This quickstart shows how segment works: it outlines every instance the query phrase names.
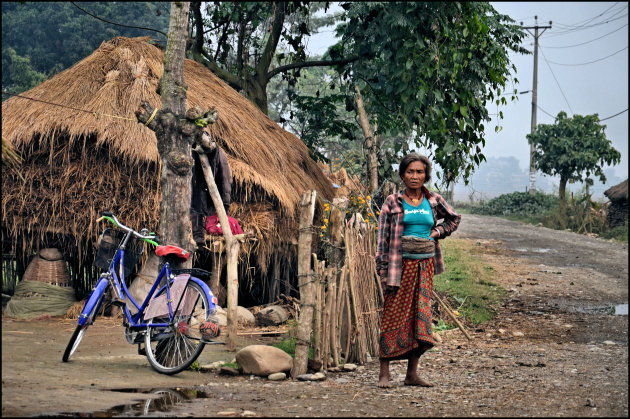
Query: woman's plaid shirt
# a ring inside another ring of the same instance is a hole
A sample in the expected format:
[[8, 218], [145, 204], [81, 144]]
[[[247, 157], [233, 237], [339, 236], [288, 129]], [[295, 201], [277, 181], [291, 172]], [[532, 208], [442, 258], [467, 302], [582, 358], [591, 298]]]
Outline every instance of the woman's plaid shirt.
[[[380, 211], [377, 249], [376, 258], [376, 267], [384, 289], [388, 286], [400, 287], [402, 269], [402, 255], [401, 244], [404, 227], [403, 220], [404, 214], [402, 202], [404, 193], [400, 192], [387, 197]], [[434, 221], [434, 228], [439, 234], [439, 239], [447, 237], [456, 230], [462, 217], [437, 193], [430, 191], [423, 185], [422, 190], [432, 209]], [[435, 261], [435, 275], [444, 272], [444, 262], [439, 242], [436, 238]], [[440, 218], [444, 220], [439, 224], [437, 223]]]

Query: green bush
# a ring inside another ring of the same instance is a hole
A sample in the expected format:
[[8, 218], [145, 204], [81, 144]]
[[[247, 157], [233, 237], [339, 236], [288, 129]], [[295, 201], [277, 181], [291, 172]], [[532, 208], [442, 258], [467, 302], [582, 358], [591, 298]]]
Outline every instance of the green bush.
[[529, 217], [530, 216], [538, 216], [559, 207], [559, 197], [538, 192], [532, 196], [527, 192], [514, 192], [509, 194], [504, 194], [489, 201], [483, 205], [470, 208], [470, 212], [474, 214], [489, 215], [497, 215], [501, 216], [514, 215]]

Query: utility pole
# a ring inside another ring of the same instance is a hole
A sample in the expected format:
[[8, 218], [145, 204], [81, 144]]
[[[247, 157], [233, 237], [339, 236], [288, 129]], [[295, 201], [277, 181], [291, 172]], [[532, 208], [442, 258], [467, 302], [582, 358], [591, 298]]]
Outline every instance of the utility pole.
[[[537, 113], [537, 84], [538, 62], [538, 39], [546, 30], [551, 28], [552, 21], [549, 21], [549, 26], [538, 26], [537, 21], [537, 16], [535, 16], [536, 25], [532, 27], [524, 27], [534, 38], [534, 62], [533, 81], [532, 102], [531, 133], [532, 135], [535, 131], [537, 123], [536, 117]], [[536, 188], [535, 184], [536, 178], [536, 170], [534, 166], [533, 157], [535, 149], [533, 143], [530, 147], [530, 157], [529, 180], [529, 194], [536, 194]], [[535, 33], [531, 34], [530, 29], [534, 29]], [[543, 30], [539, 35], [539, 29]], [[524, 22], [520, 22], [522, 27], [523, 23]]]

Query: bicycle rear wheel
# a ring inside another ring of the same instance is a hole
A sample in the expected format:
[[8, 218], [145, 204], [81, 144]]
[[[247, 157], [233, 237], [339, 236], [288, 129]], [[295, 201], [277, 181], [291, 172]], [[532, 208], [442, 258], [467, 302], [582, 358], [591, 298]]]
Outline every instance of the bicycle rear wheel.
[[[167, 318], [155, 318], [148, 321], [149, 325], [145, 337], [145, 350], [150, 365], [157, 371], [164, 374], [174, 374], [182, 371], [189, 367], [200, 355], [204, 347], [199, 326], [210, 317], [209, 304], [206, 294], [198, 284], [189, 281], [182, 295], [189, 305], [187, 309], [174, 313], [172, 321]], [[151, 323], [165, 323], [169, 321], [169, 327], [151, 327]], [[165, 288], [155, 298], [165, 294]], [[179, 302], [173, 301], [173, 311]], [[179, 306], [184, 307], [184, 300]]]
[[105, 279], [101, 279], [88, 299], [79, 318], [78, 324], [65, 349], [62, 359], [63, 362], [68, 362], [69, 358], [75, 353], [88, 327], [93, 323], [100, 308], [109, 282]]

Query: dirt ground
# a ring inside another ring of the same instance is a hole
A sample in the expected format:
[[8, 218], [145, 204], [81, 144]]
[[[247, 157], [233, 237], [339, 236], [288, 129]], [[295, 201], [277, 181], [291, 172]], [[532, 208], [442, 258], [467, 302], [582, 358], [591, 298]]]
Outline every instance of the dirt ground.
[[[118, 320], [100, 319], [90, 328], [69, 364], [60, 359], [77, 321], [57, 319], [19, 321], [2, 317], [2, 416], [44, 416], [48, 415], [127, 416], [385, 416], [628, 416], [628, 315], [613, 315], [613, 306], [628, 303], [628, 247], [619, 243], [489, 217], [464, 215], [456, 237], [483, 247], [483, 256], [496, 271], [498, 284], [510, 291], [496, 318], [481, 328], [470, 329], [471, 342], [457, 329], [442, 333], [443, 342], [420, 358], [421, 375], [435, 384], [432, 389], [403, 386], [406, 361], [392, 363], [393, 389], [377, 389], [378, 361], [373, 361], [352, 372], [328, 373], [325, 381], [313, 382], [286, 380], [278, 382], [251, 376], [231, 377], [217, 374], [187, 371], [171, 377], [153, 372], [144, 356], [137, 355], [135, 347], [127, 344]], [[201, 364], [234, 359], [234, 354], [219, 346], [207, 346], [200, 358]], [[271, 343], [275, 338], [250, 337], [238, 341], [238, 348], [254, 343]]]

